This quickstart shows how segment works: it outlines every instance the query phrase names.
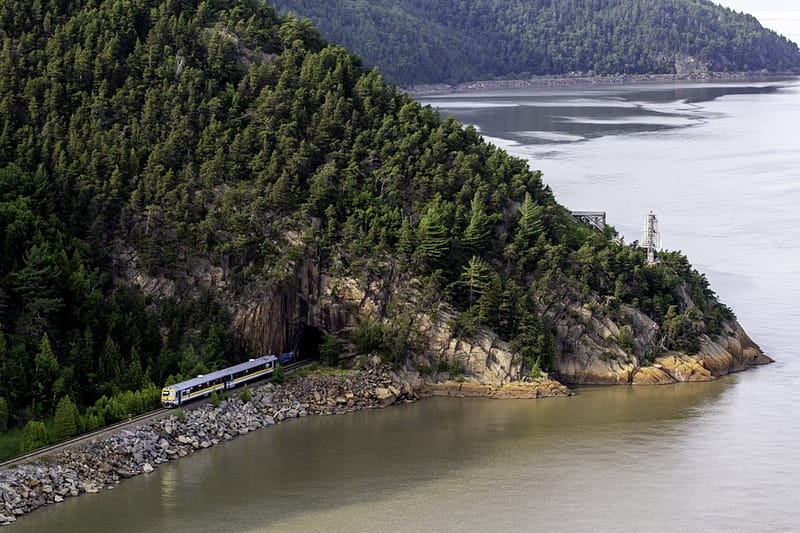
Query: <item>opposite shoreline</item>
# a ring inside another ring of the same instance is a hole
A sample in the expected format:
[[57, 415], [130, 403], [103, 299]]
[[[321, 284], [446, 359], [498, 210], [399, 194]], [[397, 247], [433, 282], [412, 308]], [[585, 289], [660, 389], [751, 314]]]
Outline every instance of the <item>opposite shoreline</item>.
[[423, 96], [465, 93], [488, 90], [528, 88], [549, 88], [633, 84], [697, 82], [765, 82], [780, 81], [800, 77], [800, 72], [703, 72], [687, 74], [643, 74], [596, 76], [544, 76], [525, 79], [503, 79], [466, 82], [455, 84], [419, 84], [404, 86], [397, 86], [399, 90], [413, 96]]

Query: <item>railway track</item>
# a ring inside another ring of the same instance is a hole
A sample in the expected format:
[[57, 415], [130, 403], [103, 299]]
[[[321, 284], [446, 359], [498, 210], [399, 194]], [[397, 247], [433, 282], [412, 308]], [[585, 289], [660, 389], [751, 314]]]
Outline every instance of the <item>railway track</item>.
[[107, 434], [113, 433], [118, 430], [141, 422], [167, 414], [171, 410], [163, 408], [160, 408], [102, 428], [92, 432], [83, 434], [61, 442], [43, 447], [19, 456], [0, 462], [0, 468], [15, 464], [21, 463], [65, 449], [70, 446]]
[[301, 367], [309, 365], [316, 361], [310, 360], [304, 360], [302, 361], [298, 361], [282, 367], [284, 371], [288, 373]]
[[[8, 466], [18, 464], [62, 450], [79, 443], [93, 439], [139, 423], [148, 420], [162, 416], [175, 411], [174, 409], [161, 408], [124, 420], [89, 433], [82, 434], [65, 441], [47, 446], [0, 462], [0, 469]], [[311, 359], [292, 363], [283, 367], [284, 372], [289, 373], [299, 368], [312, 364]], [[190, 409], [194, 406], [204, 405], [202, 401], [196, 401], [184, 407]], [[257, 385], [269, 378], [262, 380], [255, 381], [251, 384]]]

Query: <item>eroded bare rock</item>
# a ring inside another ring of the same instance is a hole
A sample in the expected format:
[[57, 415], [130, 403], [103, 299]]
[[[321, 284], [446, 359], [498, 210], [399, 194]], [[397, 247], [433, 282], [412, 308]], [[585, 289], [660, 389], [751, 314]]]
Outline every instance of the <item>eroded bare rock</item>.
[[473, 382], [466, 382], [448, 381], [440, 383], [430, 383], [425, 385], [421, 393], [426, 396], [453, 397], [461, 398], [468, 397], [485, 397], [495, 399], [533, 399], [568, 396], [572, 394], [568, 388], [559, 382], [548, 378], [537, 380], [515, 382], [497, 386]]

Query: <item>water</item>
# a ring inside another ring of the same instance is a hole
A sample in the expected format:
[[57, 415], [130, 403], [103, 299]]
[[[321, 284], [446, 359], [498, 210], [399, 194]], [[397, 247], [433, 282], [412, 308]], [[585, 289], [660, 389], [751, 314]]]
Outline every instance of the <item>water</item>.
[[800, 241], [796, 237], [800, 196], [800, 89], [795, 82], [721, 85], [678, 85], [491, 92], [427, 100], [479, 128], [491, 139], [540, 168], [560, 201], [574, 210], [603, 210], [628, 243], [637, 238], [646, 213], [651, 209], [659, 215], [664, 246], [685, 251], [750, 333], [778, 363], [714, 382], [651, 388], [586, 388], [573, 398], [533, 401], [511, 401], [430, 399], [412, 405], [339, 417], [306, 418], [263, 430], [157, 469], [155, 473], [125, 481], [115, 490], [71, 499], [18, 520], [13, 530], [74, 532], [211, 531], [794, 531], [799, 527], [800, 409], [795, 397], [800, 389], [800, 310]]

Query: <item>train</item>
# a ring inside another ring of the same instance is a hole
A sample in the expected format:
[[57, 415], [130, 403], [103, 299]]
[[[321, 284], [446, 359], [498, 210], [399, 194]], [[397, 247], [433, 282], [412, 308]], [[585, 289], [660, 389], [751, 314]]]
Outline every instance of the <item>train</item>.
[[296, 356], [292, 351], [279, 356], [268, 355], [252, 359], [227, 368], [164, 387], [161, 396], [161, 404], [167, 408], [179, 407], [189, 401], [208, 396], [217, 391], [223, 391], [232, 389], [247, 382], [265, 377], [273, 374], [278, 364], [284, 365], [293, 362]]

